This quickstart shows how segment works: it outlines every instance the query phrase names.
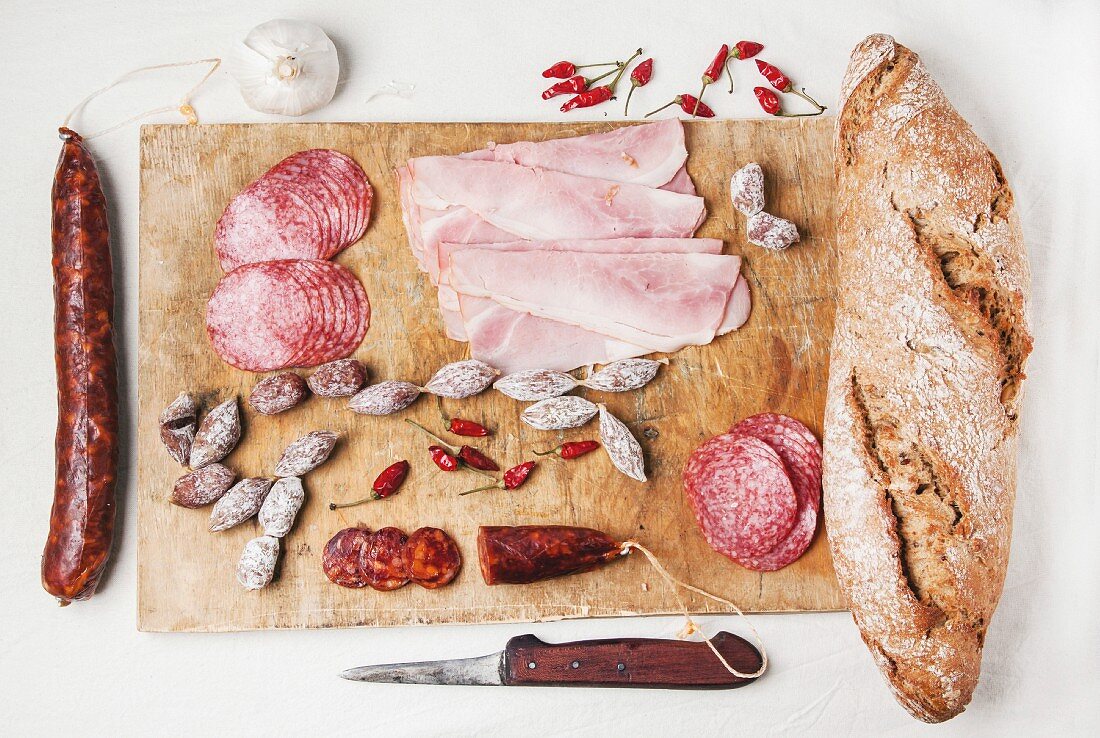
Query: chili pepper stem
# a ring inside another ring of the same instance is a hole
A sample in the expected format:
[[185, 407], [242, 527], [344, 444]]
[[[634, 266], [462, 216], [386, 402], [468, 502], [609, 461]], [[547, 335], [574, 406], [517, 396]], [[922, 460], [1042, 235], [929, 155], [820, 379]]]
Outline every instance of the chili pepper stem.
[[701, 89], [699, 94], [696, 99], [695, 105], [693, 107], [692, 114], [692, 118], [697, 117], [697, 112], [702, 100], [702, 97], [709, 83], [704, 81]]
[[450, 419], [444, 411], [443, 405], [442, 396], [436, 394], [437, 407], [442, 420], [445, 425], [450, 423]]
[[618, 73], [610, 85], [611, 90], [614, 91], [623, 74], [632, 61], [642, 54], [644, 49], [638, 48], [634, 54], [628, 59], [618, 71]]
[[579, 70], [580, 69], [596, 67], [609, 66], [616, 66], [621, 63], [617, 61], [613, 61], [611, 62], [601, 63], [581, 65], [574, 65], [574, 68]]
[[409, 423], [419, 429], [438, 442], [441, 446], [449, 451], [452, 456], [458, 456], [459, 450], [430, 431], [426, 428], [415, 421], [407, 418], [406, 417], [405, 422]]
[[382, 498], [379, 498], [372, 495], [356, 501], [343, 503], [338, 503], [330, 502], [328, 506], [329, 510], [334, 510], [352, 507]]
[[497, 484], [489, 485], [469, 490], [459, 493], [459, 496], [463, 496], [477, 492], [490, 490], [493, 489], [500, 489], [500, 485], [499, 480]]
[[731, 70], [729, 66], [729, 60], [735, 57], [731, 56], [727, 58], [726, 64], [724, 65], [725, 71], [729, 80], [729, 94], [734, 94], [734, 81]]
[[675, 99], [651, 112], [646, 114], [644, 117], [647, 118], [677, 103]]
[[630, 100], [634, 90], [637, 88], [637, 85], [632, 85], [631, 89], [628, 93], [628, 98], [627, 96], [624, 111], [624, 117], [628, 116], [629, 112], [629, 106]]
[[822, 107], [815, 112], [809, 113], [790, 114], [792, 113], [779, 112], [774, 114], [775, 117], [788, 117], [792, 118], [803, 117], [814, 117], [822, 114], [826, 108]]
[[547, 451], [540, 451], [532, 449], [533, 453], [538, 456], [543, 456], [556, 455], [558, 451], [563, 447], [559, 445], [559, 446]]
[[804, 87], [799, 91], [792, 88], [790, 92], [799, 96], [806, 100], [819, 109], [819, 112], [824, 112], [827, 108], [819, 103], [807, 94]]
[[594, 85], [597, 82], [613, 74], [617, 71], [626, 65], [619, 66], [619, 62], [616, 62], [616, 68], [608, 71], [601, 75], [590, 80], [587, 80], [587, 85], [590, 86]]

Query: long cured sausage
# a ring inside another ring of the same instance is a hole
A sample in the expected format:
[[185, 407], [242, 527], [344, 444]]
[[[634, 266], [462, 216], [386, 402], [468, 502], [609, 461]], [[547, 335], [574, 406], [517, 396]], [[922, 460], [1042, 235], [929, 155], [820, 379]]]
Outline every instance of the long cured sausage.
[[56, 480], [49, 535], [42, 560], [43, 587], [64, 605], [93, 596], [111, 551], [115, 514], [115, 488], [118, 452], [118, 415], [115, 349], [112, 336], [113, 286], [106, 203], [95, 163], [79, 135], [64, 127], [60, 132], [63, 147], [55, 175], [52, 195], [53, 215], [52, 225], [55, 308], [55, 342], [58, 389], [58, 423], [56, 435]]
[[527, 526], [480, 526], [478, 534], [478, 548], [479, 562], [483, 578], [487, 585], [506, 584], [524, 584], [562, 575], [587, 571], [611, 561], [624, 554], [622, 544], [600, 531], [588, 528], [556, 525], [531, 525]]

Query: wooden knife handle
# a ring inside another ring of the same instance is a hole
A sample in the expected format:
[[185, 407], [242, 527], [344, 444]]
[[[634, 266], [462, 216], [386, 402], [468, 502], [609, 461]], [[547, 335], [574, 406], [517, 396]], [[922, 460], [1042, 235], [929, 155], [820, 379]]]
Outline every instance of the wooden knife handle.
[[[741, 686], [755, 680], [735, 676], [726, 669], [704, 642], [663, 639], [630, 638], [581, 641], [550, 645], [531, 635], [513, 637], [506, 645], [502, 677], [505, 684], [512, 686], [608, 686], [666, 688], [731, 688]], [[743, 673], [754, 673], [761, 667], [762, 659], [755, 647], [743, 639], [727, 632], [720, 632], [711, 640], [733, 668]]]

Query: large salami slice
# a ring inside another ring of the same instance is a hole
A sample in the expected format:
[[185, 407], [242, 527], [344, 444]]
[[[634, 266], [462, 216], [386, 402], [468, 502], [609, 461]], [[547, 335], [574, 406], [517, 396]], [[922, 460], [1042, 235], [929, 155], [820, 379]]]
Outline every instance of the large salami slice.
[[775, 451], [764, 442], [751, 437], [736, 437], [726, 434], [710, 439], [694, 451], [683, 472], [684, 489], [706, 540], [711, 547], [735, 560], [765, 554], [777, 545], [793, 527], [798, 509], [796, 496], [781, 459]]
[[231, 200], [219, 220], [215, 230], [215, 247], [223, 269], [230, 271], [243, 264], [289, 258], [328, 259], [359, 239], [365, 230], [372, 206], [373, 192], [361, 168], [346, 155], [328, 149], [314, 149], [295, 153], [274, 166]]
[[768, 444], [780, 456], [791, 480], [797, 498], [798, 510], [795, 523], [791, 530], [773, 549], [762, 555], [738, 557], [736, 561], [747, 568], [760, 571], [773, 571], [784, 567], [798, 559], [810, 545], [817, 526], [821, 496], [822, 450], [812, 432], [797, 420], [781, 415], [766, 413], [747, 418], [731, 428], [730, 435], [736, 437], [753, 437]]
[[207, 307], [207, 333], [217, 354], [231, 366], [250, 371], [270, 371], [294, 366], [309, 367], [349, 356], [361, 342], [369, 326], [370, 305], [363, 287], [349, 270], [333, 262], [314, 260], [278, 260], [243, 265], [225, 275], [214, 290]]

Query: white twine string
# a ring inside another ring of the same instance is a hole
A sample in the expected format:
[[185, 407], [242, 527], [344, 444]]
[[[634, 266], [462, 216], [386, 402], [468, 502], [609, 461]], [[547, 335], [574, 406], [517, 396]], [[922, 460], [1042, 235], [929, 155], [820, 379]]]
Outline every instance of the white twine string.
[[704, 641], [727, 670], [736, 676], [748, 679], [760, 677], [768, 668], [768, 658], [760, 635], [749, 619], [737, 605], [728, 600], [681, 581], [667, 571], [654, 554], [642, 545], [633, 541], [624, 541], [622, 545], [622, 553], [627, 554], [632, 549], [636, 549], [645, 555], [649, 562], [669, 586], [686, 620], [685, 626], [676, 636], [682, 640], [696, 632], [702, 633], [692, 619], [686, 605], [680, 595], [677, 587], [683, 588], [728, 606], [745, 621], [751, 631], [762, 658], [761, 666], [756, 672], [749, 674], [742, 673], [732, 666], [714, 645], [709, 637], [703, 636]]
[[193, 95], [206, 83], [219, 67], [222, 61], [219, 57], [199, 60], [152, 65], [132, 70], [124, 74], [106, 86], [92, 92], [77, 104], [65, 118], [63, 126], [68, 127], [73, 118], [93, 99], [135, 76], [150, 71], [203, 64], [210, 64], [211, 68], [207, 72], [193, 87], [184, 94], [177, 106], [165, 106], [143, 112], [129, 118], [113, 126], [82, 137], [86, 140], [107, 134], [125, 126], [151, 116], [166, 112], [179, 111], [190, 125], [198, 124], [198, 117], [190, 102]]

